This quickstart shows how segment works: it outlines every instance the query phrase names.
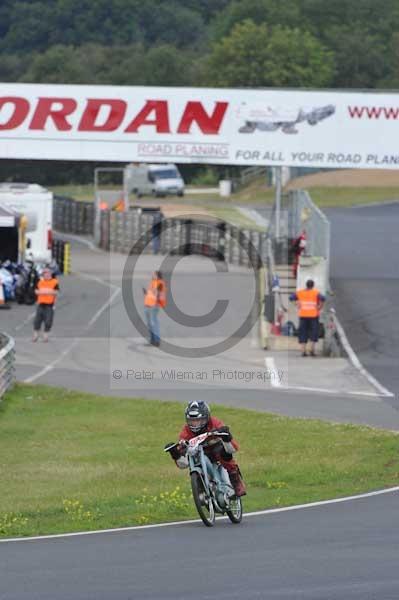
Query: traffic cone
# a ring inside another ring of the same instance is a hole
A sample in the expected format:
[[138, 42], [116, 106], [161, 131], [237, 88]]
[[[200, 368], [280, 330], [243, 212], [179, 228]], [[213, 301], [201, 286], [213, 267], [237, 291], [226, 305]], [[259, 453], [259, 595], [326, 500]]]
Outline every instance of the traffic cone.
[[0, 280], [0, 309], [9, 309], [10, 307], [5, 301], [4, 290], [2, 282]]

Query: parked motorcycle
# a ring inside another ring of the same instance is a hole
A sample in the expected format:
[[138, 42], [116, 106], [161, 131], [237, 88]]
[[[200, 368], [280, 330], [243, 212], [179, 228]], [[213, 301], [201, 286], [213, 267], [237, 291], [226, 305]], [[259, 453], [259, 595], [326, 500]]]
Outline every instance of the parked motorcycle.
[[18, 303], [30, 305], [34, 304], [36, 300], [36, 296], [35, 292], [39, 279], [39, 275], [35, 264], [31, 261], [27, 261], [25, 265], [19, 265], [18, 272], [18, 281], [15, 290], [15, 298]]
[[2, 262], [0, 269], [0, 281], [2, 282], [4, 294], [4, 298], [6, 302], [11, 301], [15, 299], [15, 290], [16, 282], [17, 278], [14, 272], [14, 265], [9, 260]]
[[[214, 463], [206, 456], [204, 449], [210, 437], [222, 438], [229, 434], [214, 431], [201, 434], [187, 441], [187, 455], [193, 497], [196, 508], [204, 524], [209, 527], [214, 526], [216, 513], [227, 515], [232, 523], [237, 524], [242, 521], [242, 503], [241, 498], [236, 496], [227, 471], [220, 463]], [[164, 451], [168, 452], [180, 444], [176, 443], [166, 447]]]

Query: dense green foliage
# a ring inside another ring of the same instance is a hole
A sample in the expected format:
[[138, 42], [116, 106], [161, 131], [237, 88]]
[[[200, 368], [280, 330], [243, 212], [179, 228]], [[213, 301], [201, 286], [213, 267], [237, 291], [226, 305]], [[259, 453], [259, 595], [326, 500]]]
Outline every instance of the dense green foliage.
[[[0, 5], [0, 82], [32, 82], [131, 85], [245, 87], [356, 88], [396, 88], [399, 84], [399, 0], [385, 0], [381, 3], [370, 0], [217, 0], [65, 0], [1, 0]], [[75, 181], [86, 181], [85, 169], [79, 171], [74, 167]]]
[[399, 0], [387, 0], [378, 4], [371, 0], [292, 0], [96, 0], [3, 0], [0, 7], [0, 81], [166, 85], [270, 86], [321, 87], [384, 87], [397, 85], [398, 71]]

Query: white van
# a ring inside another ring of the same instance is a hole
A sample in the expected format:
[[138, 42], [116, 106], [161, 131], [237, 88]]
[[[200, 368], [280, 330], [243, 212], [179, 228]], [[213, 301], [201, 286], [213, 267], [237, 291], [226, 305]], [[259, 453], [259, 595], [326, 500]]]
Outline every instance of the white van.
[[146, 195], [150, 195], [158, 197], [169, 195], [173, 195], [184, 196], [184, 182], [176, 164], [133, 164], [127, 166], [125, 172], [126, 183], [129, 192], [135, 193], [138, 197]]
[[17, 183], [0, 183], [0, 204], [26, 217], [26, 257], [38, 262], [51, 262], [52, 235], [52, 223], [53, 193], [37, 184]]

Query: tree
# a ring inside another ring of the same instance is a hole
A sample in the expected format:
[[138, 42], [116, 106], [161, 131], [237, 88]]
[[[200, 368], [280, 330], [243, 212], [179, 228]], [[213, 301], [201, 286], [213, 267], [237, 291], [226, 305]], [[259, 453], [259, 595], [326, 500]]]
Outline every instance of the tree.
[[224, 11], [220, 12], [215, 18], [211, 25], [212, 37], [215, 41], [229, 35], [235, 26], [246, 20], [251, 20], [258, 25], [263, 24], [271, 26], [278, 25], [282, 25], [290, 27], [298, 27], [302, 25], [302, 20], [300, 8], [298, 0], [270, 0], [237, 0], [229, 2]]
[[281, 26], [269, 27], [264, 24], [258, 25], [249, 20], [235, 26], [230, 35], [215, 45], [205, 68], [205, 81], [208, 85], [242, 87], [324, 87], [330, 85], [334, 72], [334, 63], [332, 53], [328, 51], [308, 32]]
[[154, 48], [150, 48], [145, 57], [145, 85], [170, 86], [188, 86], [193, 85], [194, 81], [193, 69], [191, 68], [194, 63], [192, 56], [177, 49], [170, 45], [165, 44]]
[[326, 33], [326, 42], [334, 52], [336, 63], [336, 74], [332, 83], [334, 87], [345, 88], [373, 88], [378, 87], [379, 82], [389, 76], [393, 69], [391, 53], [387, 51], [386, 43], [381, 40], [378, 36], [370, 34], [368, 30], [356, 23], [332, 27]]
[[[52, 83], [100, 84], [119, 85], [153, 85], [178, 86], [191, 85], [193, 78], [192, 57], [190, 53], [179, 50], [172, 46], [164, 45], [146, 50], [142, 44], [136, 44], [128, 46], [121, 46], [107, 47], [96, 44], [87, 44], [79, 47], [58, 45], [50, 47], [46, 52], [33, 54], [28, 68], [20, 78], [23, 82]], [[0, 73], [7, 73], [12, 68], [17, 69], [22, 59], [12, 56], [0, 65]], [[6, 79], [11, 80], [8, 75]]]

